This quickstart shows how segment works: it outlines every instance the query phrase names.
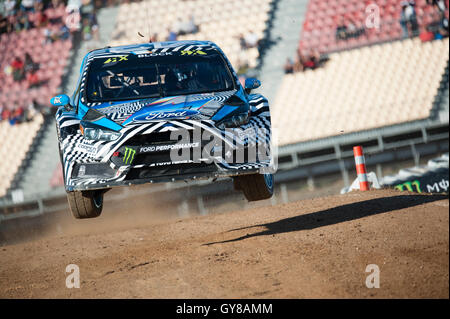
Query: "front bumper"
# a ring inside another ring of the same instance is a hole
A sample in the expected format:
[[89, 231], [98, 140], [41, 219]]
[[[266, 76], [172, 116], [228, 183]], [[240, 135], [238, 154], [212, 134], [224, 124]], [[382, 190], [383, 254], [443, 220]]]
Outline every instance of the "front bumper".
[[155, 176], [146, 178], [142, 178], [121, 180], [97, 180], [99, 181], [86, 180], [86, 183], [79, 179], [77, 184], [73, 186], [66, 186], [66, 191], [75, 191], [90, 190], [107, 189], [117, 187], [136, 185], [151, 183], [171, 182], [180, 181], [188, 181], [219, 178], [224, 177], [231, 177], [241, 175], [260, 173], [258, 167], [253, 169], [232, 169], [224, 171], [217, 170], [215, 171], [201, 171], [160, 176]]
[[[214, 129], [215, 139], [210, 140], [203, 138], [195, 137], [195, 130], [189, 130], [183, 143], [173, 138], [170, 131], [145, 133], [149, 126], [137, 127], [141, 134], [127, 135], [117, 142], [103, 143], [101, 147], [96, 147], [96, 142], [87, 143], [82, 137], [74, 143], [75, 151], [68, 147], [63, 160], [70, 159], [66, 164], [66, 191], [110, 188], [119, 186], [138, 185], [138, 184], [214, 178], [262, 172], [261, 168], [270, 168], [272, 160], [267, 158], [244, 156], [256, 142], [250, 143], [252, 136], [247, 140], [241, 139], [240, 143], [231, 143], [228, 135], [225, 139], [225, 133]], [[189, 157], [174, 157], [173, 153], [188, 151]], [[259, 140], [270, 139], [269, 135], [261, 135]], [[92, 155], [84, 155], [86, 152], [92, 152]]]

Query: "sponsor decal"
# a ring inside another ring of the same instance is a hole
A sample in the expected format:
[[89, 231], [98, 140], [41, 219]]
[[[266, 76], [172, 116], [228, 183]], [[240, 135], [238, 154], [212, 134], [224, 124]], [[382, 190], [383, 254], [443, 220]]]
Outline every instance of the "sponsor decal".
[[200, 112], [193, 110], [183, 110], [183, 111], [161, 112], [152, 112], [138, 116], [137, 117], [132, 120], [134, 121], [144, 121], [161, 120], [177, 118], [186, 118], [197, 114]]
[[152, 163], [148, 166], [151, 167], [166, 166], [170, 165], [183, 164], [190, 163], [194, 163], [194, 161], [192, 160], [180, 160], [178, 161], [166, 162]]
[[138, 58], [144, 58], [158, 56], [170, 56], [174, 54], [171, 52], [164, 52], [154, 53], [150, 51], [150, 52], [143, 54], [138, 54]]
[[449, 183], [448, 179], [437, 177], [437, 182], [434, 178], [430, 180], [426, 178], [421, 181], [417, 180], [404, 182], [400, 184], [395, 185], [394, 188], [401, 191], [407, 190], [407, 191], [420, 193], [424, 192], [433, 193], [442, 193], [447, 192], [449, 187]]
[[136, 152], [137, 151], [132, 148], [128, 147], [125, 147], [125, 154], [124, 152], [123, 162], [127, 165], [131, 165], [134, 159]]
[[[411, 192], [417, 191], [415, 192], [421, 193], [420, 184], [421, 183], [417, 180], [413, 181], [409, 181], [401, 184], [396, 185], [394, 188], [399, 190], [402, 191], [405, 189]], [[413, 186], [415, 186], [416, 190], [413, 189]]]
[[434, 192], [447, 192], [447, 191], [449, 187], [449, 180], [443, 179], [441, 181], [433, 183], [432, 185], [427, 184], [427, 192], [431, 193]]
[[191, 56], [200, 55], [207, 55], [207, 53], [205, 53], [205, 52], [198, 49], [196, 50], [183, 50], [181, 51], [181, 55], [193, 55]]
[[175, 149], [182, 149], [199, 147], [199, 142], [196, 142], [192, 143], [186, 143], [162, 145], [153, 146], [141, 147], [139, 152], [141, 153], [145, 153], [156, 152], [165, 151]]
[[97, 153], [97, 147], [96, 147], [92, 145], [81, 143], [80, 145], [79, 143], [75, 149], [76, 151], [80, 151], [86, 153], [93, 154]]
[[105, 64], [117, 62], [123, 61], [127, 61], [128, 59], [127, 60], [128, 55], [122, 55], [124, 56], [114, 57], [109, 58], [103, 63]]

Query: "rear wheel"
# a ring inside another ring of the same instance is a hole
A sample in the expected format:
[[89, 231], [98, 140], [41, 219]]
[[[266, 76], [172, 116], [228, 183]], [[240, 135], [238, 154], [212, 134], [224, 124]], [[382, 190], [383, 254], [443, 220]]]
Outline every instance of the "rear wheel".
[[78, 219], [93, 218], [97, 217], [101, 214], [103, 206], [103, 197], [104, 191], [75, 191], [67, 193], [67, 196], [71, 212], [74, 217]]
[[237, 190], [242, 190], [245, 196], [248, 201], [255, 201], [267, 199], [272, 197], [274, 187], [273, 178], [273, 174], [252, 174], [250, 175], [246, 175], [238, 176], [234, 177], [234, 188]]

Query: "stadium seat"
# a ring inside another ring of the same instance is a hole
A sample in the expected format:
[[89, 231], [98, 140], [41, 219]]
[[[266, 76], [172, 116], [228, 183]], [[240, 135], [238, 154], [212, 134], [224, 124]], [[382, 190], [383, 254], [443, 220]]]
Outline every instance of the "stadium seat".
[[272, 108], [273, 125], [278, 131], [280, 145], [290, 144], [401, 123], [428, 118], [449, 54], [449, 39], [440, 40], [424, 43], [417, 38], [382, 44], [330, 54], [330, 60], [321, 68], [298, 73], [285, 75]]
[[[260, 40], [262, 38], [270, 7], [271, 0], [259, 0], [257, 7], [253, 1], [231, 0], [224, 1], [220, 0], [213, 1], [195, 0], [188, 1], [176, 0], [168, 0], [166, 5], [162, 6], [160, 2], [148, 0], [139, 2], [120, 4], [115, 30], [113, 33], [111, 46], [135, 43], [142, 43], [148, 41], [150, 34], [157, 33], [160, 41], [164, 40], [167, 35], [167, 29], [172, 28], [179, 18], [186, 19], [193, 15], [195, 22], [199, 27], [199, 33], [178, 36], [178, 40], [210, 40], [217, 43], [230, 59], [232, 64], [237, 66], [240, 55], [239, 34], [245, 34], [251, 31], [255, 32]], [[251, 50], [243, 56], [251, 67], [256, 66], [259, 54], [256, 50]], [[143, 19], [132, 19], [128, 17], [143, 15]], [[144, 39], [139, 36], [138, 32], [145, 35]]]
[[[391, 40], [401, 39], [402, 35], [401, 27], [399, 23], [401, 9], [399, 0], [375, 0], [368, 2], [357, 0], [347, 0], [341, 1], [333, 0], [329, 1], [315, 0], [310, 0], [308, 7], [299, 45], [300, 50], [320, 49], [323, 52], [331, 52], [368, 44]], [[367, 4], [375, 4], [378, 6], [380, 15], [380, 29], [366, 29], [367, 37], [363, 35], [356, 39], [336, 42], [335, 35], [337, 25], [339, 17], [344, 17], [346, 21], [350, 18], [358, 25], [364, 25], [367, 17], [365, 12]], [[426, 0], [416, 0], [416, 12], [419, 25], [423, 27], [438, 17], [432, 6], [427, 4]], [[315, 34], [312, 38], [311, 34]], [[446, 14], [448, 17], [448, 10]]]

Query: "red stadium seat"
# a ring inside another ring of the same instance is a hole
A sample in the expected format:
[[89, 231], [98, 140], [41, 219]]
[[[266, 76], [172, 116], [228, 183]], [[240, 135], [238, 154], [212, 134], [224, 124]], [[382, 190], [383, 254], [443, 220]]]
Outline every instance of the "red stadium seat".
[[[358, 38], [347, 43], [350, 47], [363, 45], [381, 41], [386, 41], [396, 39], [401, 36], [401, 29], [399, 23], [401, 8], [398, 0], [370, 0], [365, 1], [355, 0], [338, 1], [334, 0], [327, 1], [323, 0], [310, 0], [306, 14], [299, 45], [304, 49], [308, 49], [308, 47], [317, 47], [324, 48], [328, 47], [328, 50], [345, 49], [345, 42], [335, 45], [329, 46], [329, 39], [326, 35], [332, 34], [334, 36], [337, 23], [339, 17], [345, 17], [345, 19], [352, 19], [357, 25], [364, 25], [367, 14], [365, 13], [366, 6], [373, 3], [379, 6], [381, 28], [377, 31], [367, 30], [368, 36]], [[423, 0], [416, 0], [416, 12], [418, 16], [419, 24], [425, 25], [431, 22], [432, 18], [427, 15], [435, 10]], [[314, 38], [309, 31], [318, 32], [319, 34], [314, 33]], [[311, 41], [311, 38], [319, 39], [319, 43], [316, 41]], [[448, 9], [446, 14], [448, 17]]]

